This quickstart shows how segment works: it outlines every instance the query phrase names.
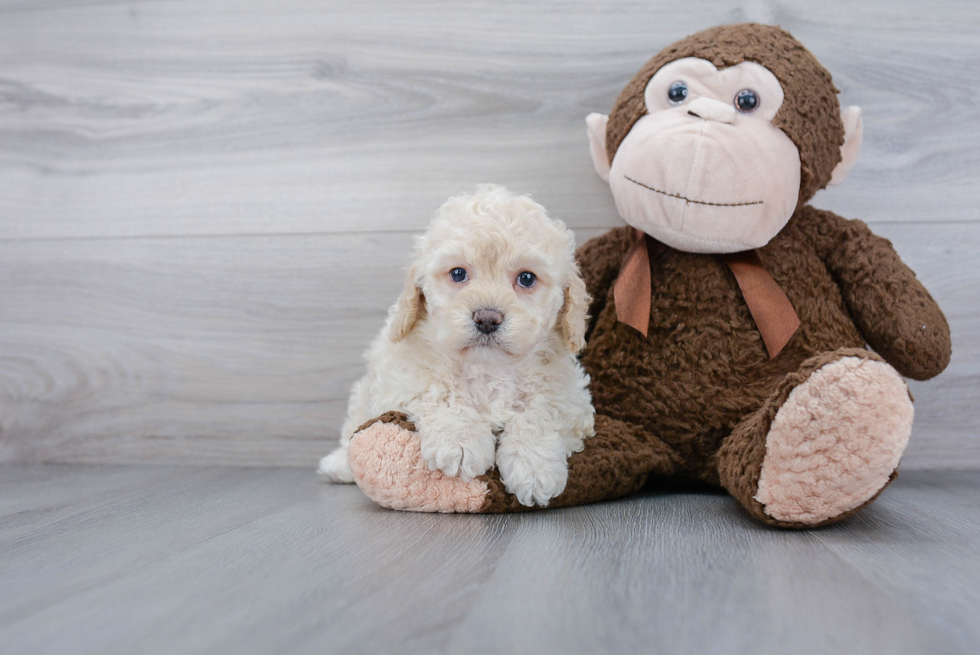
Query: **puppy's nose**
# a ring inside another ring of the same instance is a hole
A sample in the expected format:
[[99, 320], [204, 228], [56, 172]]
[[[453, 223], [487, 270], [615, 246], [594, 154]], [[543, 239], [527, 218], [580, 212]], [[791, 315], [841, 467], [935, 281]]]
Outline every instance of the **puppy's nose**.
[[479, 309], [474, 313], [473, 318], [478, 331], [485, 334], [496, 332], [503, 320], [503, 315], [500, 311], [493, 309]]

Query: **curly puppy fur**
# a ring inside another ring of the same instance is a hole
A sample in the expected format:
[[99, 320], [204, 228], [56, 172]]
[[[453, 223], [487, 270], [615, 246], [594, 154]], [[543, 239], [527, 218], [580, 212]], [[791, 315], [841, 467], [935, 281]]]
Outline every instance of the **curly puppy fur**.
[[[482, 186], [474, 195], [451, 198], [438, 212], [425, 234], [417, 237], [414, 258], [402, 294], [389, 313], [388, 321], [367, 352], [368, 374], [354, 385], [339, 448], [321, 461], [319, 472], [332, 481], [352, 482], [347, 452], [351, 437], [364, 422], [387, 411], [402, 411], [415, 423], [420, 439], [422, 457], [431, 470], [470, 481], [496, 465], [505, 488], [525, 505], [545, 505], [566, 487], [568, 455], [583, 449], [583, 439], [595, 435], [588, 377], [574, 355], [583, 348], [589, 298], [575, 262], [574, 235], [562, 222], [549, 218], [543, 208], [526, 196], [517, 196], [498, 186]], [[500, 320], [489, 332], [480, 330], [481, 316]], [[526, 271], [537, 278], [530, 287], [520, 285], [517, 278]], [[452, 271], [465, 270], [465, 280], [453, 280]]]

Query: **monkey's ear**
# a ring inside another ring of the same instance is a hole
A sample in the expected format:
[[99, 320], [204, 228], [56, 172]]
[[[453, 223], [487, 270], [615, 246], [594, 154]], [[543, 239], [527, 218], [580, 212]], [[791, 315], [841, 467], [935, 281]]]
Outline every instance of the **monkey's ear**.
[[863, 134], [863, 125], [860, 106], [850, 106], [842, 111], [841, 116], [845, 131], [844, 142], [841, 148], [841, 154], [842, 158], [833, 171], [829, 185], [837, 185], [844, 181], [856, 161], [861, 147]]
[[406, 277], [403, 292], [393, 308], [394, 314], [391, 325], [389, 338], [395, 344], [409, 335], [418, 322], [425, 314], [425, 299], [419, 284], [420, 280], [417, 274], [417, 266], [413, 266]]
[[564, 303], [560, 313], [558, 323], [561, 334], [567, 346], [571, 352], [577, 354], [585, 347], [585, 334], [588, 318], [587, 314], [590, 300], [585, 284], [581, 277], [577, 273], [572, 279], [568, 287], [564, 291]]
[[606, 146], [606, 131], [608, 120], [608, 115], [596, 113], [590, 113], [586, 119], [587, 126], [590, 143], [590, 150], [594, 167], [599, 177], [605, 181], [609, 181], [610, 166]]

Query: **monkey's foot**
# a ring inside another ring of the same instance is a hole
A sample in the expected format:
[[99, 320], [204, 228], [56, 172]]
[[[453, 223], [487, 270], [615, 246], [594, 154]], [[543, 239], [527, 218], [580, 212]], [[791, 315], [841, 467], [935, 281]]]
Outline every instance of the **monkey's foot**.
[[448, 477], [440, 471], [430, 471], [421, 455], [420, 442], [414, 430], [414, 426], [400, 415], [389, 413], [363, 428], [353, 436], [349, 448], [350, 469], [357, 484], [371, 500], [386, 508], [408, 511], [454, 513], [476, 513], [484, 509], [489, 489], [485, 476], [469, 481]]
[[800, 525], [814, 525], [831, 522], [855, 511], [874, 499], [893, 478], [910, 436], [914, 411], [906, 383], [888, 363], [865, 357], [844, 356], [820, 367], [791, 391], [773, 419], [765, 441], [765, 454], [754, 499], [763, 506], [765, 514], [779, 522]]

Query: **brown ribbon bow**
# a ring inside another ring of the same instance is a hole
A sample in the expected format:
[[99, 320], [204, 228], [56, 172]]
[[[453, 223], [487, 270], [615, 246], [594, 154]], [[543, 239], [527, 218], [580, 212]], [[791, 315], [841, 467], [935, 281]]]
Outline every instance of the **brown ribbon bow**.
[[[798, 316], [787, 296], [764, 267], [755, 250], [720, 255], [734, 275], [753, 318], [761, 334], [771, 359], [777, 356], [796, 331], [800, 324]], [[656, 259], [669, 247], [639, 230], [635, 230], [636, 240], [614, 285], [614, 295], [618, 320], [631, 326], [647, 337], [649, 325], [652, 292], [651, 261]]]

